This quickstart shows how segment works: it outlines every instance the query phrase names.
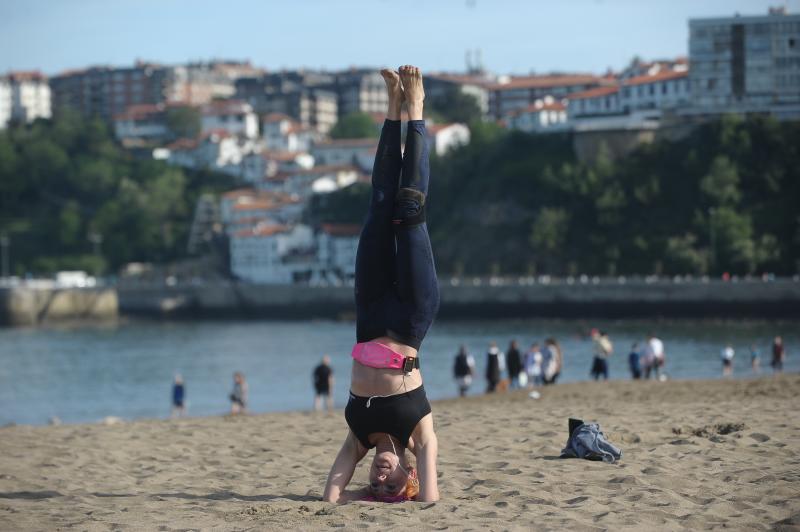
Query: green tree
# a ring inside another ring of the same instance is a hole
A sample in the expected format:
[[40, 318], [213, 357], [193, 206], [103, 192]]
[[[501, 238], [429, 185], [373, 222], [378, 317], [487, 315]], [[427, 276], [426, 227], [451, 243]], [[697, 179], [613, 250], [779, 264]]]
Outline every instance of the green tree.
[[378, 136], [378, 129], [369, 113], [355, 112], [346, 115], [340, 118], [330, 132], [330, 137], [336, 139], [357, 138], [370, 138]]
[[427, 106], [429, 111], [436, 114], [442, 121], [469, 124], [480, 122], [483, 118], [483, 114], [478, 101], [476, 97], [466, 93], [457, 87], [453, 87], [444, 94], [429, 101]]
[[175, 138], [195, 138], [200, 134], [202, 127], [202, 119], [200, 111], [197, 108], [189, 106], [170, 107], [166, 112], [166, 122], [169, 129]]

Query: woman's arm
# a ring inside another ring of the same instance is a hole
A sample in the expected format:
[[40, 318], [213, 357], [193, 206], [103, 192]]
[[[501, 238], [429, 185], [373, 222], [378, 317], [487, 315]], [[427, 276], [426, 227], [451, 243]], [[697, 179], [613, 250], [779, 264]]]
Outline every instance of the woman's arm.
[[437, 437], [434, 431], [432, 414], [428, 414], [419, 423], [417, 429], [419, 432], [419, 437], [415, 443], [414, 452], [416, 457], [418, 474], [420, 485], [420, 490], [416, 500], [423, 502], [431, 502], [438, 501], [439, 497], [436, 462], [438, 453], [438, 442]]
[[339, 452], [330, 471], [326, 484], [323, 496], [323, 500], [327, 502], [341, 503], [359, 498], [363, 495], [360, 490], [353, 492], [346, 492], [345, 488], [350, 481], [354, 472], [357, 463], [366, 455], [367, 451], [350, 430], [348, 435]]

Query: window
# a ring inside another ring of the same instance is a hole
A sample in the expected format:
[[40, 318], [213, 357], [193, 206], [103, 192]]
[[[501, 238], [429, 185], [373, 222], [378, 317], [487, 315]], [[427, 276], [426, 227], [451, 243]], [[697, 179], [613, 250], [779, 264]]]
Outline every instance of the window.
[[661, 84], [661, 89], [662, 89], [661, 93], [663, 94], [667, 94], [668, 90], [668, 82], [667, 84], [666, 82]]

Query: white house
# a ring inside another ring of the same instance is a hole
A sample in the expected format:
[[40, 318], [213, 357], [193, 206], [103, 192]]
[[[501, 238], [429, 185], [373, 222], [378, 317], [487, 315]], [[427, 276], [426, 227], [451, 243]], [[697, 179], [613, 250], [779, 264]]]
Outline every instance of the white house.
[[47, 77], [41, 73], [36, 71], [28, 72], [11, 72], [4, 76], [0, 76], [0, 129], [6, 128], [9, 121], [13, 120], [23, 123], [29, 123], [38, 118], [51, 118], [51, 93]]
[[244, 281], [263, 284], [289, 284], [310, 279], [314, 271], [318, 270], [314, 248], [315, 244], [313, 233], [310, 227], [305, 225], [286, 226], [266, 223], [234, 233], [230, 239], [231, 270], [235, 276]]
[[225, 131], [232, 135], [253, 139], [258, 137], [258, 119], [250, 104], [240, 100], [219, 100], [211, 102], [201, 107], [202, 119], [202, 132], [206, 134], [213, 131]]
[[615, 86], [605, 86], [571, 94], [567, 96], [568, 105], [567, 110], [569, 119], [572, 120], [578, 117], [593, 116], [603, 116], [621, 114], [622, 112], [619, 95], [619, 87]]
[[122, 141], [133, 139], [160, 140], [168, 138], [171, 133], [167, 123], [165, 106], [161, 104], [140, 104], [131, 106], [124, 112], [113, 117], [114, 130], [117, 138]]
[[12, 93], [10, 81], [5, 77], [0, 77], [0, 129], [5, 129], [11, 119], [12, 105]]
[[315, 160], [315, 164], [322, 165], [355, 165], [368, 172], [372, 168], [377, 144], [377, 140], [373, 138], [367, 138], [365, 139], [338, 139], [325, 142], [315, 142], [312, 147], [311, 152]]
[[317, 258], [324, 276], [330, 279], [341, 281], [347, 281], [353, 279], [355, 274], [355, 262], [361, 227], [357, 225], [347, 224], [323, 224], [317, 235]]
[[434, 124], [427, 127], [427, 140], [430, 151], [440, 156], [457, 147], [469, 144], [470, 138], [470, 130], [466, 125], [457, 123], [452, 123], [448, 124]]
[[307, 152], [310, 148], [313, 141], [317, 138], [317, 134], [313, 128], [307, 127], [302, 127], [300, 123], [296, 121], [287, 115], [280, 113], [271, 113], [262, 117], [262, 136], [265, 146], [269, 150], [292, 152]]
[[565, 130], [567, 127], [567, 119], [566, 106], [562, 103], [550, 97], [546, 97], [525, 108], [511, 112], [506, 118], [507, 125], [511, 129], [515, 129], [527, 132], [549, 132]]
[[623, 81], [620, 94], [620, 106], [624, 112], [639, 110], [656, 109], [661, 110], [678, 108], [689, 104], [690, 98], [689, 73], [685, 69], [676, 71], [661, 71], [656, 74], [634, 77]]
[[360, 170], [352, 165], [324, 165], [311, 168], [282, 172], [263, 180], [259, 186], [259, 189], [280, 192], [297, 196], [301, 198], [306, 198], [313, 194], [332, 192], [348, 186], [356, 182], [361, 174]]

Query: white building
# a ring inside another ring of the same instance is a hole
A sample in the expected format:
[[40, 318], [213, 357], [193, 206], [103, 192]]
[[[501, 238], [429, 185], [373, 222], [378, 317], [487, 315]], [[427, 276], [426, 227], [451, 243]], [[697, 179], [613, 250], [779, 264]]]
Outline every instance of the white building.
[[768, 15], [693, 19], [689, 21], [689, 54], [692, 105], [699, 111], [726, 112], [739, 111], [771, 111], [781, 117], [787, 107], [795, 109], [785, 117], [800, 118], [800, 15], [787, 13], [784, 8], [771, 8]]
[[16, 121], [20, 123], [29, 123], [39, 118], [51, 118], [51, 93], [47, 78], [39, 72], [12, 72], [4, 76], [0, 76], [0, 129], [7, 127], [9, 121]]
[[312, 195], [332, 192], [351, 185], [357, 181], [362, 174], [358, 168], [352, 165], [324, 165], [311, 168], [282, 172], [263, 180], [258, 188], [265, 190], [284, 193], [305, 199]]
[[613, 84], [612, 80], [592, 75], [581, 74], [563, 75], [557, 75], [501, 77], [496, 84], [486, 86], [489, 93], [489, 108], [491, 116], [496, 119], [502, 119], [514, 111], [527, 108], [548, 95], [556, 99], [561, 99], [572, 93], [584, 91], [602, 85]]
[[361, 227], [357, 225], [347, 224], [323, 224], [317, 235], [317, 258], [322, 270], [324, 277], [330, 280], [339, 281], [347, 281], [353, 279], [355, 274], [355, 263]]
[[640, 110], [656, 109], [661, 110], [682, 108], [688, 105], [690, 101], [689, 74], [685, 69], [677, 71], [662, 71], [652, 75], [645, 75], [631, 78], [623, 81], [619, 97], [620, 106], [623, 112], [628, 112]]
[[469, 144], [470, 140], [470, 130], [465, 124], [453, 123], [448, 124], [435, 124], [431, 125], [426, 128], [429, 150], [439, 156], [443, 155], [452, 149]]
[[258, 118], [249, 104], [240, 100], [220, 100], [211, 102], [201, 107], [202, 119], [202, 132], [206, 133], [223, 130], [232, 135], [253, 139], [258, 138]]
[[323, 142], [314, 143], [311, 149], [311, 152], [317, 165], [355, 165], [366, 171], [371, 170], [374, 160], [377, 144], [377, 140], [373, 138], [368, 138], [364, 139], [340, 139]]
[[506, 119], [509, 128], [531, 133], [563, 131], [567, 126], [567, 114], [565, 105], [559, 101], [555, 101], [552, 97], [546, 97], [525, 108], [513, 112], [508, 115]]
[[10, 81], [5, 77], [0, 77], [0, 129], [5, 129], [11, 119], [12, 105], [12, 94]]
[[310, 148], [312, 143], [319, 135], [310, 127], [305, 128], [299, 123], [287, 115], [279, 113], [271, 113], [262, 117], [262, 137], [266, 148], [270, 150], [292, 152], [307, 152]]
[[567, 98], [568, 104], [567, 111], [569, 120], [573, 120], [579, 117], [616, 115], [622, 113], [622, 109], [619, 96], [619, 87], [615, 86], [605, 86], [571, 94]]
[[140, 104], [131, 106], [123, 113], [114, 116], [113, 120], [115, 135], [122, 142], [133, 139], [160, 140], [168, 138], [171, 134], [166, 118], [166, 107], [162, 104]]
[[254, 227], [234, 233], [230, 239], [231, 272], [238, 278], [247, 282], [263, 284], [290, 284], [309, 280], [314, 272], [319, 269], [316, 259], [314, 237], [311, 228], [305, 225], [292, 226], [269, 224], [260, 224]]

